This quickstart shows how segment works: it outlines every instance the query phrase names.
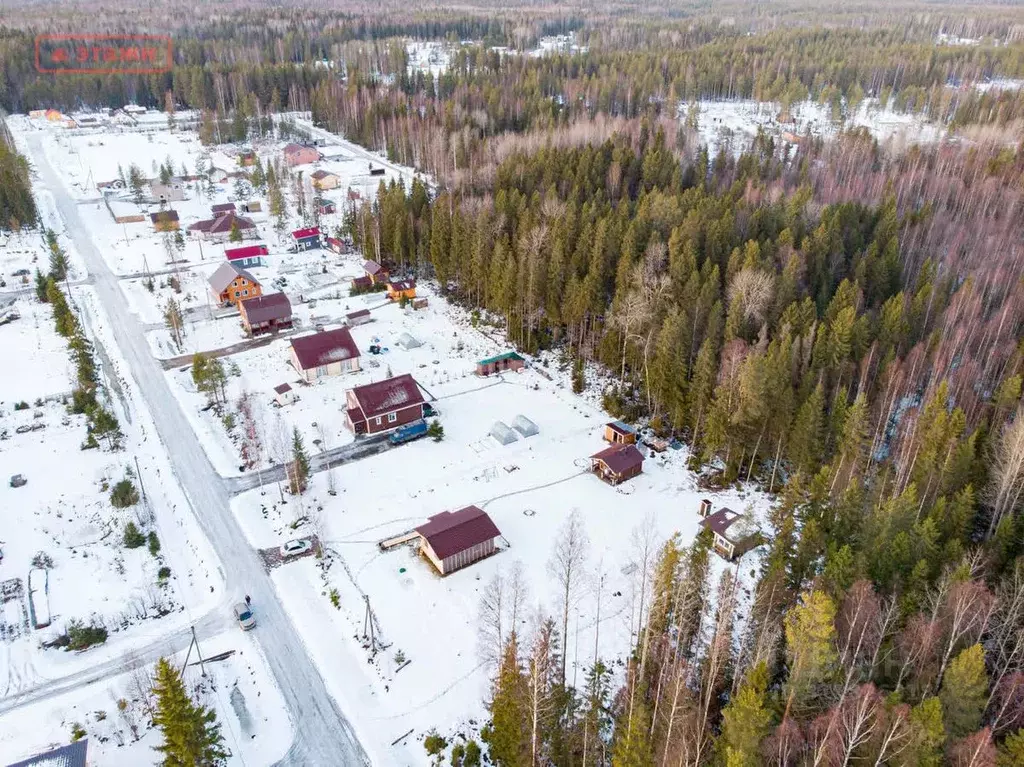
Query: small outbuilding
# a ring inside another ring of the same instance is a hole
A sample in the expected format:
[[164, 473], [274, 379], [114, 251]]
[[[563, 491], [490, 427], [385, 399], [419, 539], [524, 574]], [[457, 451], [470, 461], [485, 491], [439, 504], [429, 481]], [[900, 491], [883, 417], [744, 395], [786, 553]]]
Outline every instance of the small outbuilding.
[[265, 294], [241, 301], [238, 306], [242, 322], [248, 334], [254, 336], [266, 333], [275, 333], [283, 329], [291, 328], [293, 323], [292, 314], [292, 308], [289, 300], [285, 294], [279, 293]]
[[261, 202], [257, 200], [253, 200], [242, 204], [241, 208], [243, 212], [248, 213], [255, 213], [262, 212], [262, 207]]
[[761, 532], [752, 518], [726, 508], [710, 513], [711, 503], [705, 500], [701, 505], [701, 515], [704, 517], [700, 523], [701, 527], [710, 530], [713, 535], [715, 552], [730, 562], [739, 558], [745, 553], [761, 544], [762, 540]]
[[421, 540], [420, 551], [433, 565], [441, 575], [446, 575], [497, 552], [496, 540], [502, 535], [487, 513], [474, 505], [453, 512], [446, 511], [429, 518], [426, 524], [415, 529]]
[[215, 217], [231, 214], [235, 214], [236, 210], [236, 205], [232, 202], [214, 204], [211, 208], [211, 212], [214, 218]]
[[525, 365], [525, 359], [513, 350], [499, 355], [478, 361], [476, 365], [476, 374], [479, 376], [487, 376], [491, 374], [500, 373], [508, 370], [517, 371], [522, 369]]
[[373, 287], [373, 281], [367, 276], [363, 275], [363, 276], [356, 277], [351, 280], [351, 294], [358, 294], [371, 291]]
[[591, 468], [594, 473], [610, 484], [615, 485], [632, 478], [642, 473], [643, 456], [635, 445], [613, 445], [591, 456]]
[[511, 427], [525, 438], [539, 434], [539, 428], [533, 421], [519, 413], [512, 422]]
[[372, 320], [372, 317], [369, 309], [362, 309], [346, 314], [345, 324], [351, 327], [368, 323]]
[[408, 333], [407, 332], [403, 332], [396, 341], [397, 345], [406, 350], [410, 350], [422, 346], [421, 342]]
[[490, 435], [502, 445], [508, 445], [517, 441], [518, 437], [516, 433], [508, 425], [501, 421], [497, 421], [491, 426]]
[[606, 423], [604, 430], [604, 439], [611, 444], [627, 445], [635, 444], [637, 440], [637, 433], [635, 428], [626, 424], [619, 420]]
[[277, 404], [282, 407], [291, 404], [295, 401], [295, 396], [294, 391], [290, 384], [284, 383], [274, 387], [275, 394], [274, 399]]

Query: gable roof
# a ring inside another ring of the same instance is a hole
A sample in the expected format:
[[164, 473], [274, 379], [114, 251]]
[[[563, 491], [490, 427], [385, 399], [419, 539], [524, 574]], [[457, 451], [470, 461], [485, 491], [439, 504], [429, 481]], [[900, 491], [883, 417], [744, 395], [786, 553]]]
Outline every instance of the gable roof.
[[601, 461], [614, 473], [619, 474], [642, 465], [644, 459], [639, 450], [633, 445], [613, 445], [591, 456], [592, 459]]
[[636, 435], [636, 429], [620, 420], [615, 420], [606, 424], [607, 427], [620, 434], [625, 435]]
[[154, 224], [174, 222], [179, 221], [179, 215], [177, 211], [173, 210], [167, 210], [163, 211], [158, 211], [150, 214], [151, 222]]
[[289, 383], [284, 383], [273, 387], [274, 391], [278, 394], [284, 394], [292, 390], [292, 388]]
[[383, 271], [387, 271], [377, 262], [372, 260], [368, 260], [363, 263], [363, 270], [369, 275], [375, 275]]
[[367, 419], [425, 402], [418, 384], [409, 373], [381, 381], [356, 387], [351, 390], [357, 402], [363, 418]]
[[46, 752], [41, 753], [29, 758], [9, 765], [9, 767], [86, 767], [87, 761], [87, 749], [88, 739], [86, 738]]
[[320, 235], [320, 231], [319, 227], [311, 227], [295, 230], [290, 235], [295, 239], [302, 239]]
[[211, 207], [211, 210], [214, 214], [228, 212], [233, 212], [237, 209], [235, 203], [231, 202], [216, 204]]
[[193, 224], [189, 228], [190, 231], [199, 231], [213, 234], [230, 232], [233, 224], [237, 222], [238, 228], [243, 230], [256, 228], [254, 222], [250, 219], [244, 217], [238, 216], [233, 212], [229, 212], [223, 215], [218, 215], [210, 219], [199, 221]]
[[416, 288], [416, 281], [412, 279], [404, 280], [392, 282], [388, 282], [387, 285], [388, 289], [397, 292], [414, 289]]
[[525, 361], [523, 357], [514, 351], [510, 351], [489, 358], [478, 361], [477, 365], [485, 365], [507, 360]]
[[225, 256], [230, 261], [246, 258], [267, 255], [269, 254], [268, 247], [264, 244], [251, 245], [225, 249]]
[[271, 293], [245, 299], [240, 306], [251, 324], [258, 324], [274, 320], [283, 320], [291, 317], [292, 313], [290, 301], [284, 293]]
[[293, 154], [309, 150], [316, 151], [314, 147], [305, 146], [300, 144], [293, 143], [289, 143], [282, 150], [284, 154]]
[[332, 172], [320, 169], [311, 174], [310, 178], [317, 180], [321, 180], [329, 177], [333, 177], [337, 178], [337, 174]]
[[747, 516], [727, 508], [722, 508], [700, 521], [700, 526], [709, 529], [717, 535], [733, 543], [739, 543], [758, 532], [756, 524]]
[[229, 263], [223, 263], [217, 269], [209, 278], [209, 283], [214, 291], [219, 295], [224, 292], [233, 281], [239, 277], [243, 277], [253, 284], [260, 284], [258, 280], [250, 273], [246, 270]]
[[318, 332], [291, 340], [291, 345], [302, 370], [307, 370], [354, 358], [359, 358], [360, 353], [347, 327], [343, 327], [336, 329], [322, 332]]
[[441, 560], [498, 537], [501, 533], [487, 513], [475, 506], [469, 506], [454, 512], [445, 511], [429, 518], [427, 523], [416, 528], [416, 532], [422, 536]]

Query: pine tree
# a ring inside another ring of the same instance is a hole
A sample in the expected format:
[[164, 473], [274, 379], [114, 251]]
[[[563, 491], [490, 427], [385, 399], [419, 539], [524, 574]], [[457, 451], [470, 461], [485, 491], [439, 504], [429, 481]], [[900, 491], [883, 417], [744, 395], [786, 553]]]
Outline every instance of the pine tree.
[[182, 350], [184, 335], [183, 315], [179, 305], [172, 295], [168, 300], [163, 313], [166, 325], [179, 352]]
[[785, 618], [785, 637], [787, 646], [789, 677], [785, 719], [795, 705], [798, 709], [810, 701], [817, 685], [828, 680], [832, 674], [838, 660], [834, 644], [835, 631], [834, 624], [836, 612], [835, 604], [829, 596], [819, 590], [803, 593], [800, 604], [790, 609]]
[[823, 411], [824, 403], [824, 390], [822, 384], [819, 382], [806, 401], [802, 404], [797, 413], [789, 440], [789, 456], [794, 468], [812, 476], [824, 458], [822, 445], [824, 421]]
[[638, 693], [632, 703], [626, 701], [619, 713], [612, 753], [612, 767], [651, 767], [654, 763], [651, 739], [650, 715], [647, 705]]
[[242, 235], [237, 219], [232, 221], [229, 236], [229, 242], [236, 243], [242, 241]]
[[1024, 729], [1021, 729], [1016, 732], [1007, 736], [1000, 748], [998, 760], [999, 767], [1020, 767], [1024, 762]]
[[222, 734], [214, 711], [190, 701], [178, 671], [165, 659], [161, 658], [156, 665], [153, 692], [156, 699], [153, 723], [162, 733], [164, 743], [154, 748], [163, 754], [163, 767], [213, 767], [224, 764], [229, 754], [224, 747]]
[[988, 695], [988, 678], [985, 667], [984, 650], [979, 643], [965, 649], [950, 663], [942, 681], [942, 687], [939, 697], [942, 704], [944, 726], [949, 737], [955, 739], [960, 738], [974, 731], [980, 726]]
[[305, 491], [310, 471], [310, 462], [305, 450], [302, 436], [297, 427], [293, 427], [292, 444], [292, 450], [293, 458], [289, 476], [290, 491], [294, 494], [300, 494]]
[[760, 745], [769, 732], [772, 717], [766, 693], [769, 676], [766, 664], [761, 662], [751, 670], [738, 691], [723, 711], [723, 723], [719, 746], [720, 752], [728, 767], [757, 767], [760, 763]]
[[912, 709], [910, 716], [910, 735], [908, 747], [902, 755], [902, 764], [918, 767], [939, 767], [942, 763], [942, 748], [947, 736], [943, 724], [943, 715], [941, 701], [936, 697], [927, 697]]

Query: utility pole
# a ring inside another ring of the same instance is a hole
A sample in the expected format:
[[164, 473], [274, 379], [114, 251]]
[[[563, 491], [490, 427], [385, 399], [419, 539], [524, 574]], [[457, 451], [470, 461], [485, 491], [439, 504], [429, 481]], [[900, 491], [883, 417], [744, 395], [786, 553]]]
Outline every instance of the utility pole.
[[366, 610], [364, 616], [364, 638], [369, 635], [371, 651], [375, 653], [377, 649], [377, 640], [375, 635], [373, 614], [368, 593], [363, 595], [366, 606]]
[[139, 480], [142, 497], [143, 501], [147, 500], [146, 499], [146, 494], [137, 455], [134, 455], [134, 461], [136, 466], [137, 472], [137, 476]]

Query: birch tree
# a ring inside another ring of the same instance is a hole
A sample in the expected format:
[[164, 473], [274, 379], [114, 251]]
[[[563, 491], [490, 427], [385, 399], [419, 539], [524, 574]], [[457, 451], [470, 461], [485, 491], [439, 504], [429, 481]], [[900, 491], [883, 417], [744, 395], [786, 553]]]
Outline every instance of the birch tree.
[[[571, 611], [579, 601], [580, 581], [584, 574], [589, 550], [589, 540], [584, 527], [582, 517], [578, 510], [574, 510], [562, 525], [551, 556], [548, 562], [548, 571], [558, 584], [562, 599], [561, 610], [562, 623], [561, 636], [567, 643], [569, 617]], [[566, 652], [561, 653], [560, 672], [561, 684], [565, 685], [566, 675]]]

